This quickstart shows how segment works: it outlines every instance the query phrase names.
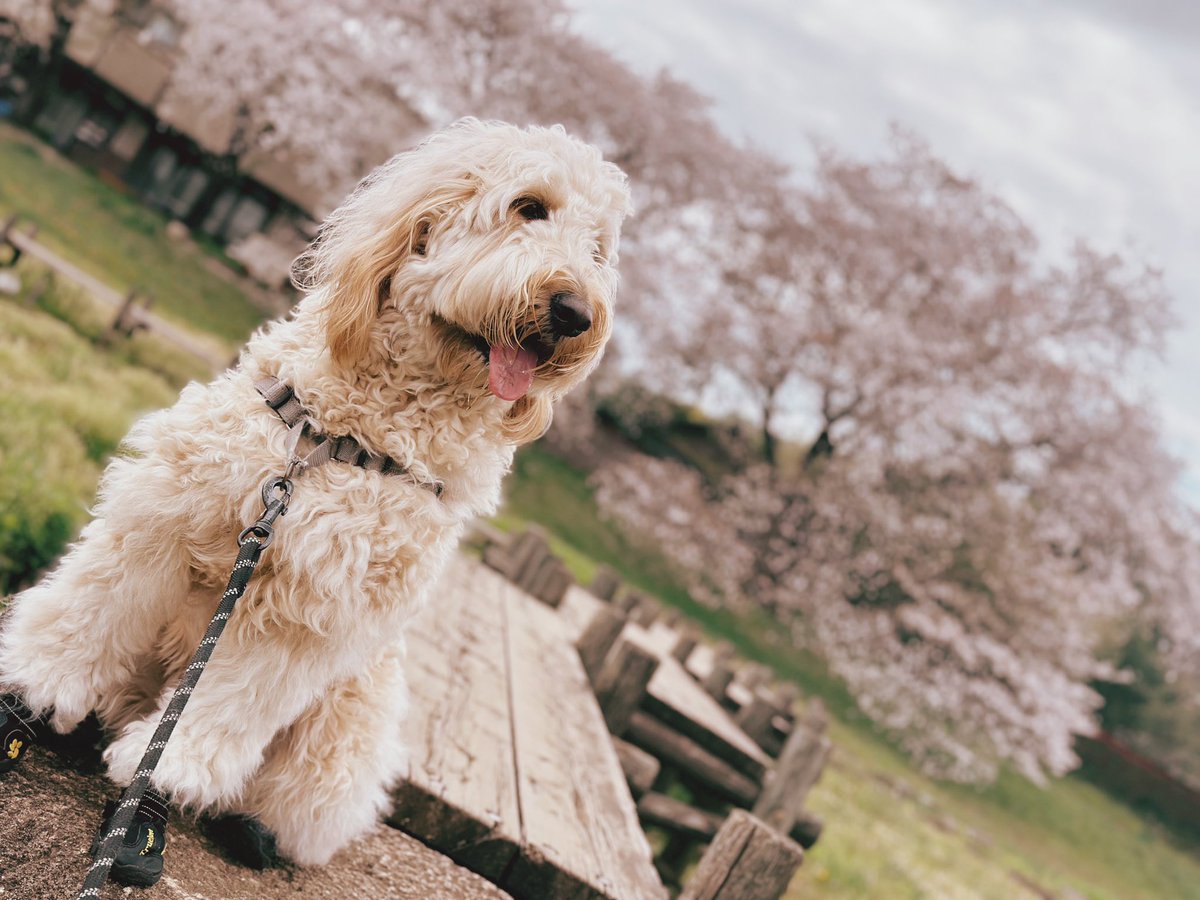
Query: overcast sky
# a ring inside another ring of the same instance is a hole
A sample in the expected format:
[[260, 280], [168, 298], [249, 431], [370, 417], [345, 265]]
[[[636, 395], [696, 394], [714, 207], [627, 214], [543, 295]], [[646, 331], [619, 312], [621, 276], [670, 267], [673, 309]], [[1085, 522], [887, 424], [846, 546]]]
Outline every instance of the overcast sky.
[[813, 135], [869, 157], [884, 150], [889, 122], [900, 122], [926, 136], [938, 154], [1005, 197], [1033, 226], [1053, 253], [1078, 236], [1162, 266], [1183, 327], [1173, 336], [1165, 366], [1149, 376], [1170, 448], [1189, 465], [1182, 489], [1200, 507], [1200, 237], [1200, 3], [1192, 0], [858, 0], [567, 0], [575, 9], [575, 27], [642, 72], [666, 68], [714, 99], [716, 117], [731, 135], [752, 141], [800, 168], [808, 166]]

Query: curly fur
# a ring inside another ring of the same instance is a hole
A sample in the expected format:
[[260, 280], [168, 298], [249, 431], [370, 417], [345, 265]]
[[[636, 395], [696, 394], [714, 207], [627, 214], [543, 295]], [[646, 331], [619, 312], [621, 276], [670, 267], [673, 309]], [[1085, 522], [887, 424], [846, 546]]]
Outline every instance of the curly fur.
[[[470, 518], [494, 511], [515, 445], [534, 439], [549, 426], [552, 404], [594, 367], [609, 336], [619, 227], [629, 205], [625, 177], [594, 150], [561, 131], [465, 120], [379, 168], [330, 216], [313, 246], [297, 262], [296, 283], [307, 292], [290, 319], [269, 324], [251, 339], [238, 365], [207, 385], [189, 384], [173, 407], [138, 422], [102, 478], [94, 519], [51, 575], [16, 598], [0, 644], [0, 681], [19, 692], [60, 731], [72, 729], [93, 709], [113, 736], [104, 756], [114, 782], [127, 784], [184, 664], [201, 636], [234, 556], [233, 536], [260, 512], [259, 486], [284, 463], [285, 429], [252, 388], [267, 373], [288, 382], [325, 432], [355, 437], [365, 448], [405, 463], [418, 478], [445, 483], [442, 499], [406, 479], [331, 462], [299, 479], [293, 502], [162, 757], [154, 782], [176, 801], [196, 810], [254, 815], [277, 835], [281, 851], [297, 862], [318, 864], [378, 820], [405, 760], [400, 733], [405, 704], [402, 626], [424, 602]], [[487, 360], [474, 344], [511, 345], [536, 332], [552, 347], [523, 398], [507, 402], [489, 392]], [[592, 309], [592, 328], [573, 338], [547, 336], [548, 298], [562, 290], [584, 297]], [[545, 220], [527, 221], [513, 203], [536, 196], [550, 212]]]

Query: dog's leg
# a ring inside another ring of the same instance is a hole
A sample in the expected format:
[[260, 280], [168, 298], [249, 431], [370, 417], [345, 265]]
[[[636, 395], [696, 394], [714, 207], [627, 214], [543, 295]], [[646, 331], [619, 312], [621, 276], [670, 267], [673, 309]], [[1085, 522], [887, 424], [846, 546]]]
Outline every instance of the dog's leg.
[[389, 651], [364, 674], [334, 685], [272, 743], [262, 768], [254, 775], [238, 810], [257, 819], [275, 834], [280, 853], [300, 864], [324, 864], [338, 850], [375, 825], [391, 806], [389, 789], [403, 771], [405, 760], [401, 729], [408, 702], [400, 651]]
[[20, 695], [35, 713], [42, 714], [53, 708], [52, 725], [61, 734], [72, 730], [93, 708], [103, 714], [108, 707], [121, 706], [123, 693], [140, 659], [152, 649], [154, 640], [172, 605], [186, 593], [187, 569], [183, 550], [175, 540], [165, 539], [150, 519], [127, 515], [105, 516], [104, 511], [84, 529], [82, 536], [51, 575], [16, 597], [0, 638], [0, 684]]
[[[250, 622], [256, 603], [272, 603], [261, 595], [302, 590], [295, 584], [283, 585], [279, 579], [265, 575], [253, 583], [235, 611], [181, 717], [157, 767], [153, 783], [175, 802], [198, 809], [226, 809], [239, 797], [250, 775], [262, 764], [267, 747], [277, 734], [297, 720], [323, 692], [353, 665], [354, 655], [345, 649], [341, 655], [305, 626], [273, 623], [265, 633]], [[126, 725], [104, 753], [110, 776], [117, 784], [128, 784], [170, 698], [173, 688], [167, 687], [154, 713]]]

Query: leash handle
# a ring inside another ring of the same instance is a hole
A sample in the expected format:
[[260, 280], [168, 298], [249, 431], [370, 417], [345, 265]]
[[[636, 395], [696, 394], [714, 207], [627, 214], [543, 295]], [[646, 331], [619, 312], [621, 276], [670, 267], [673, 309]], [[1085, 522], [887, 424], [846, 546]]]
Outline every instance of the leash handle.
[[271, 478], [263, 486], [264, 513], [238, 536], [239, 551], [226, 589], [203, 637], [191, 659], [148, 745], [129, 786], [123, 793], [76, 899], [100, 898], [119, 848], [150, 783], [151, 778], [186, 703], [196, 686], [237, 602], [244, 593], [263, 551], [272, 540], [274, 520], [286, 512], [292, 491], [292, 482], [286, 478]]

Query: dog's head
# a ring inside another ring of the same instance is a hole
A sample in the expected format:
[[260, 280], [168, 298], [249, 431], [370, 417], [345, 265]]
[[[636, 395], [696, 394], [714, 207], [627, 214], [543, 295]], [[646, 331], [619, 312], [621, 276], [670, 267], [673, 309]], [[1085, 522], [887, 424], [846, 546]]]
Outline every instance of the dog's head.
[[297, 261], [297, 286], [322, 293], [327, 344], [336, 364], [354, 368], [370, 353], [397, 353], [388, 342], [403, 334], [405, 359], [417, 352], [444, 383], [468, 396], [489, 393], [511, 404], [504, 421], [507, 437], [518, 444], [534, 439], [549, 426], [552, 404], [598, 363], [611, 331], [619, 228], [630, 207], [626, 177], [592, 147], [569, 137], [560, 127], [520, 129], [510, 125], [463, 120], [375, 170], [327, 220], [316, 243]]

